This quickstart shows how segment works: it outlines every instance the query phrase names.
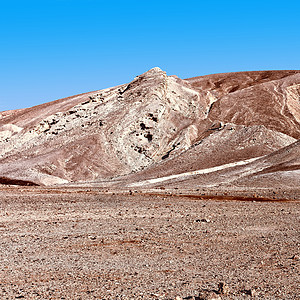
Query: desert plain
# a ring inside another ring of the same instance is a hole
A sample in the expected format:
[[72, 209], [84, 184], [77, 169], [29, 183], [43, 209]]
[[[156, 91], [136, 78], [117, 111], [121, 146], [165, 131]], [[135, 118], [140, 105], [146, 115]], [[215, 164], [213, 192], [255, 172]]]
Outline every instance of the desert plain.
[[[1, 234], [0, 253], [1, 266], [0, 273], [0, 299], [174, 299], [178, 297], [185, 299], [297, 299], [300, 292], [299, 277], [300, 268], [299, 237], [299, 201], [286, 201], [270, 199], [233, 200], [217, 199], [212, 195], [208, 199], [178, 195], [171, 195], [167, 192], [112, 191], [95, 189], [47, 189], [32, 187], [19, 188], [7, 187], [1, 189], [1, 202], [0, 230]], [[219, 283], [225, 283], [227, 288], [224, 294], [219, 293]]]

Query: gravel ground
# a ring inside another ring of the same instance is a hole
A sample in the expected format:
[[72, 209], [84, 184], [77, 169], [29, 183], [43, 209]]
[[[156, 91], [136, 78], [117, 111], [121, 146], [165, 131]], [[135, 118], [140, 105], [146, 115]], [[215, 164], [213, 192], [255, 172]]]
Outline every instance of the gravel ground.
[[[300, 205], [298, 201], [276, 202], [194, 200], [180, 196], [167, 197], [163, 195], [138, 195], [110, 194], [96, 191], [46, 190], [36, 188], [1, 188], [0, 193], [0, 250], [0, 299], [174, 299], [178, 296], [189, 299], [202, 293], [197, 299], [300, 299]], [[224, 294], [217, 295], [219, 282], [226, 282]], [[214, 297], [204, 296], [204, 291], [210, 291]]]

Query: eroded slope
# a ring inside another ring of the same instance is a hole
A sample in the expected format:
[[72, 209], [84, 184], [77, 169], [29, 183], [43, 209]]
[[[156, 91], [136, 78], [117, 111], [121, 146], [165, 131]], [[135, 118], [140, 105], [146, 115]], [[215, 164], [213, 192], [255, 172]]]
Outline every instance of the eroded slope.
[[[2, 138], [0, 144], [1, 171], [3, 175], [21, 179], [29, 177], [33, 181], [44, 184], [63, 183], [73, 181], [101, 179], [129, 173], [140, 170], [160, 160], [170, 152], [179, 153], [189, 148], [198, 139], [198, 130], [195, 124], [207, 117], [210, 100], [206, 93], [202, 94], [190, 88], [186, 82], [174, 77], [169, 77], [157, 67], [137, 77], [129, 84], [91, 94], [87, 94], [61, 101], [54, 102], [53, 107], [49, 104], [40, 108], [42, 120], [40, 116], [30, 117], [33, 111], [12, 113], [2, 120], [3, 124], [1, 128]], [[24, 118], [24, 113], [30, 114]], [[7, 126], [13, 129], [7, 131]]]
[[[48, 185], [75, 182], [98, 182], [116, 179], [124, 185], [137, 181], [217, 167], [268, 155], [295, 142], [300, 136], [300, 71], [270, 71], [218, 74], [182, 80], [175, 76], [169, 76], [157, 67], [135, 78], [131, 83], [107, 89], [66, 98], [31, 108], [0, 113], [0, 171], [3, 178]], [[221, 184], [227, 175], [216, 173], [213, 177], [207, 176], [196, 184], [208, 184], [208, 180], [213, 180], [212, 184]], [[234, 174], [230, 181], [236, 180]]]

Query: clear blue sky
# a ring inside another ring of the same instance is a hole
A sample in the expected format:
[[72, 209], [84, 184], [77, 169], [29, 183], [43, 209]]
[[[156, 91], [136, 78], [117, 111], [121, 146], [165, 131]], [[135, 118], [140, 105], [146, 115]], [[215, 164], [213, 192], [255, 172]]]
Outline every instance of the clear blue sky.
[[290, 69], [300, 69], [300, 1], [166, 1], [162, 0], [140, 1], [56, 0], [25, 0], [21, 1], [7, 0], [0, 0], [0, 111], [4, 110], [28, 107], [72, 95], [113, 86], [131, 81], [136, 76], [157, 65], [170, 75], [175, 74], [183, 78], [215, 73], [249, 70]]

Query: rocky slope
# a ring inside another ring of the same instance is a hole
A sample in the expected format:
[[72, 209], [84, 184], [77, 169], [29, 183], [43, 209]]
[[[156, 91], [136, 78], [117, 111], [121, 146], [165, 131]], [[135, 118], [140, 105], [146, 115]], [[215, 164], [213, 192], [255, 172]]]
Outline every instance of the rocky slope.
[[[114, 179], [126, 186], [143, 183], [147, 186], [146, 180], [178, 175], [177, 179], [171, 178], [172, 184], [186, 186], [186, 179], [189, 186], [233, 184], [238, 185], [263, 185], [282, 184], [297, 185], [300, 179], [299, 168], [300, 108], [300, 71], [268, 71], [246, 72], [210, 75], [182, 80], [175, 76], [169, 76], [157, 67], [133, 79], [132, 83], [63, 99], [30, 108], [0, 113], [0, 183], [10, 183], [48, 185], [82, 182], [101, 182]], [[278, 180], [287, 175], [293, 180]], [[169, 180], [161, 180], [167, 184], [170, 184]], [[190, 171], [196, 174], [187, 175]]]

